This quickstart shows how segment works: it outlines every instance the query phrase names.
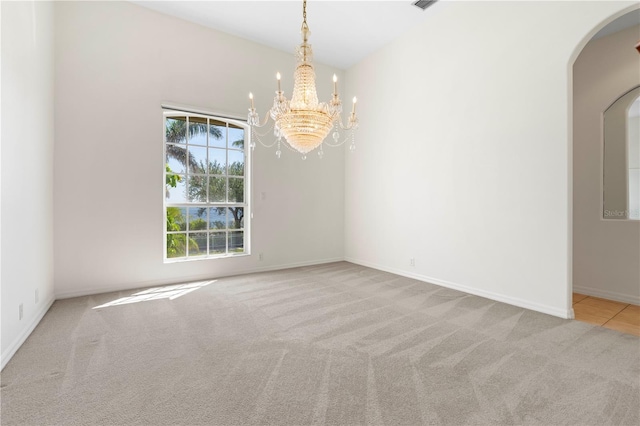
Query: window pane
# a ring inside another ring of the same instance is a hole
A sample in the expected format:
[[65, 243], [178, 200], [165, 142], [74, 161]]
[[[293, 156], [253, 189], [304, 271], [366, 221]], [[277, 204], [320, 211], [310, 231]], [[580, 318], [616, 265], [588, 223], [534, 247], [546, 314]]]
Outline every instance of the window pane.
[[189, 217], [189, 231], [203, 230], [207, 230], [207, 208], [203, 207], [190, 207], [188, 211]]
[[229, 209], [229, 228], [234, 229], [244, 229], [244, 207], [234, 207]]
[[244, 202], [244, 179], [240, 178], [229, 178], [229, 202]]
[[209, 202], [226, 202], [226, 178], [213, 177], [209, 177]]
[[209, 146], [224, 148], [226, 148], [226, 125], [225, 123], [213, 120], [210, 120], [210, 129]]
[[217, 254], [221, 254], [226, 253], [226, 232], [212, 232], [209, 237], [209, 253], [212, 255]]
[[228, 174], [233, 175], [244, 176], [244, 153], [240, 151], [230, 150], [228, 152], [228, 159], [229, 163]]
[[189, 134], [188, 143], [191, 145], [198, 145], [207, 146], [207, 127], [206, 118], [194, 117], [189, 117]]
[[166, 143], [178, 143], [182, 144], [186, 143], [186, 117], [172, 117], [166, 119], [165, 125]]
[[[165, 161], [166, 213], [167, 221], [165, 235], [167, 259], [224, 255], [230, 253], [245, 253], [244, 237], [245, 189], [246, 158], [244, 149], [246, 133], [243, 127], [227, 123], [222, 119], [193, 116], [183, 112], [183, 116], [165, 118]], [[229, 203], [238, 203], [232, 208]]]
[[[172, 203], [181, 203], [186, 202], [186, 179], [184, 175], [178, 175], [166, 174], [165, 186], [166, 186], [165, 196], [168, 201]], [[175, 187], [171, 186], [175, 184]]]
[[189, 173], [206, 173], [205, 165], [207, 164], [207, 149], [204, 147], [193, 147], [189, 146]]
[[230, 124], [228, 130], [229, 148], [244, 149], [244, 129]]
[[186, 173], [185, 163], [186, 165], [186, 150], [185, 146], [172, 144], [166, 144], [166, 160], [171, 172], [178, 173]]
[[167, 258], [171, 258], [182, 257], [186, 256], [186, 236], [185, 232], [180, 234], [166, 234], [167, 252]]
[[237, 253], [244, 252], [244, 240], [243, 236], [244, 232], [242, 231], [233, 231], [229, 233], [229, 253]]
[[189, 257], [196, 256], [200, 256], [207, 255], [207, 232], [200, 232], [198, 233], [189, 233]]
[[226, 213], [227, 209], [223, 207], [219, 207], [215, 208], [209, 208], [209, 229], [226, 229], [227, 225], [227, 218]]
[[209, 174], [222, 175], [226, 174], [226, 150], [222, 149], [211, 148], [209, 151]]
[[170, 232], [177, 231], [182, 231], [186, 230], [186, 208], [174, 207], [167, 207], [166, 211], [167, 219], [166, 230]]
[[207, 196], [207, 189], [206, 184], [207, 180], [206, 176], [189, 176], [188, 196], [190, 202], [206, 202]]

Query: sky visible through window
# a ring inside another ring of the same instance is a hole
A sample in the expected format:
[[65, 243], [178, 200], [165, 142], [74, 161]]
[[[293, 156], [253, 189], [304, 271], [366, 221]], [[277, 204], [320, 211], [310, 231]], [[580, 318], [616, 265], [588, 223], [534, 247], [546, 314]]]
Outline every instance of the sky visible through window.
[[166, 231], [166, 258], [171, 259], [219, 257], [234, 254], [245, 253], [244, 219], [246, 206], [245, 129], [234, 124], [210, 117], [177, 114], [166, 116], [165, 124], [166, 154], [166, 191], [165, 198], [167, 224]]

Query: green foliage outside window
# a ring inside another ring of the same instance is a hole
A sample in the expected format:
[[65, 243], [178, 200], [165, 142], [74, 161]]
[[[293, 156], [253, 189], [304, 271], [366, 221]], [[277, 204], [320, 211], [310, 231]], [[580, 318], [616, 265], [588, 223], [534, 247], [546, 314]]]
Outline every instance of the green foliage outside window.
[[[187, 239], [186, 234], [167, 234], [167, 258], [186, 256]], [[180, 208], [176, 207], [168, 207], [166, 211], [166, 218], [167, 216], [166, 230], [171, 232], [185, 230], [186, 228], [186, 223], [185, 218]], [[167, 163], [166, 168], [167, 175], [166, 180], [167, 187], [176, 187], [177, 183], [181, 181], [181, 177], [176, 175], [168, 175], [172, 171]], [[188, 240], [189, 250], [199, 250], [197, 242], [190, 238]]]
[[[166, 200], [175, 193], [185, 198], [166, 207], [166, 242], [167, 258], [171, 258], [244, 252], [245, 171], [244, 132], [242, 128], [215, 119], [198, 116], [170, 116], [165, 119], [166, 161], [175, 160], [172, 164], [178, 171], [173, 171], [167, 162], [166, 167]], [[187, 192], [170, 191], [170, 188], [180, 188]]]

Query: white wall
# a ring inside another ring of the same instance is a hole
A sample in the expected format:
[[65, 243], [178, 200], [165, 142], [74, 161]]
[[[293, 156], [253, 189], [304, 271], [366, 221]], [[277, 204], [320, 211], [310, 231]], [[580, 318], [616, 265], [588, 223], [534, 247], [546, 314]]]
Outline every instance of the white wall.
[[[54, 86], [53, 79], [53, 8], [50, 3], [30, 2], [2, 2], [1, 26], [2, 56], [1, 67], [2, 103], [1, 214], [1, 344], [2, 368], [39, 321], [53, 301], [53, 159], [54, 140], [53, 135], [54, 118], [53, 105]], [[23, 319], [19, 320], [19, 304], [23, 304]], [[39, 302], [35, 302], [36, 289], [39, 293]]]
[[[245, 116], [249, 105], [248, 94], [251, 90], [256, 97], [256, 106], [263, 117], [271, 105], [276, 87], [275, 75], [277, 70], [283, 74], [283, 88], [290, 97], [293, 84], [294, 56], [124, 2], [61, 2], [56, 4], [56, 94], [55, 209], [55, 293], [61, 297], [240, 273], [258, 269], [276, 268], [343, 258], [344, 149], [326, 150], [322, 161], [314, 154], [305, 161], [286, 149], [280, 161], [275, 158], [275, 149], [255, 148], [253, 182], [254, 188], [253, 255], [249, 257], [163, 264], [163, 128], [161, 103], [166, 101]], [[320, 99], [328, 99], [332, 88], [331, 77], [335, 71], [342, 81], [343, 72], [315, 64]], [[257, 259], [260, 252], [264, 252], [264, 262]], [[299, 41], [292, 40], [291, 53]]]
[[[577, 47], [598, 30], [600, 23], [634, 3], [602, 2], [442, 2], [429, 9], [430, 16], [425, 22], [347, 71], [348, 88], [358, 95], [361, 127], [357, 155], [346, 157], [345, 252], [349, 260], [564, 317], [572, 316], [570, 295], [570, 169], [571, 66]], [[415, 267], [410, 266], [409, 258], [415, 258]]]
[[[640, 116], [629, 116], [628, 123], [628, 200], [629, 218], [632, 219], [640, 220]], [[636, 102], [640, 105], [640, 98], [636, 98]]]
[[624, 220], [602, 220], [602, 114], [618, 97], [640, 83], [640, 56], [634, 47], [640, 37], [640, 27], [634, 27], [591, 42], [583, 50], [574, 65], [574, 175], [574, 290], [581, 293], [640, 304], [640, 222]]

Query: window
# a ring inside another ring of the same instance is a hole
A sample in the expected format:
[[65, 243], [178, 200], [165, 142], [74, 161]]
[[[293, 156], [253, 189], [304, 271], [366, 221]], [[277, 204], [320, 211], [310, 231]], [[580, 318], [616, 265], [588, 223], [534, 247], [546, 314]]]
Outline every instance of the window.
[[605, 110], [603, 117], [602, 186], [603, 218], [617, 220], [640, 220], [640, 86], [636, 86], [622, 95]]
[[249, 181], [247, 172], [249, 137], [246, 124], [239, 121], [204, 115], [172, 111], [164, 113], [164, 135], [165, 161], [164, 174], [165, 196], [164, 207], [166, 227], [165, 232], [165, 260], [203, 259], [248, 254], [248, 217]]

